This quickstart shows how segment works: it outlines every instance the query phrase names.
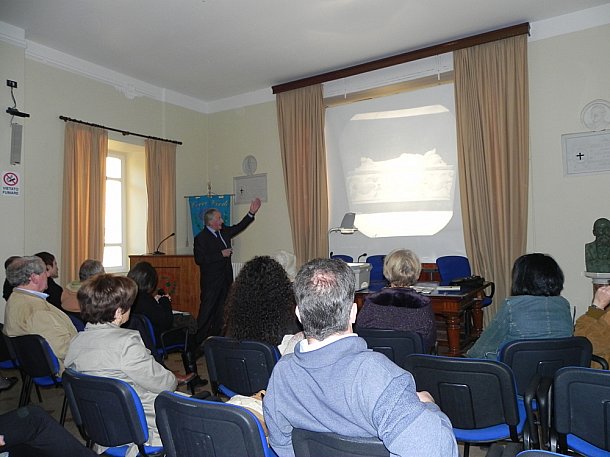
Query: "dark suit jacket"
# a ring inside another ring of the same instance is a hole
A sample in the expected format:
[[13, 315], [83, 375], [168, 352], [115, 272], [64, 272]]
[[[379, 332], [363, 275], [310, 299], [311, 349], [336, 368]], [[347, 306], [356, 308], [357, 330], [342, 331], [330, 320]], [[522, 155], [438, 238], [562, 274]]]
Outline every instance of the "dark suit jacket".
[[211, 285], [226, 279], [228, 274], [231, 277], [229, 282], [232, 282], [232, 273], [231, 258], [222, 256], [222, 250], [231, 247], [231, 239], [239, 234], [255, 220], [247, 214], [238, 224], [231, 226], [223, 226], [220, 232], [227, 246], [219, 239], [206, 227], [195, 237], [194, 244], [194, 256], [195, 262], [199, 265], [201, 273], [201, 283]]

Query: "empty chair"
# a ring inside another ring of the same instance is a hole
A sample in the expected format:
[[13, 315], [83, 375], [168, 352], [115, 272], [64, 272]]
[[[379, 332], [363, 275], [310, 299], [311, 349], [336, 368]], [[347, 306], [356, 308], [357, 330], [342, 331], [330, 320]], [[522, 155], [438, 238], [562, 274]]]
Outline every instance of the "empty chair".
[[155, 401], [156, 420], [167, 457], [232, 457], [236, 456], [251, 457], [272, 457], [276, 455], [268, 446], [262, 426], [254, 414], [242, 407], [225, 403], [200, 400], [165, 391], [161, 393]]
[[371, 255], [366, 258], [366, 262], [371, 265], [370, 280], [370, 284], [373, 285], [375, 284], [378, 288], [382, 282], [384, 284], [387, 282], [383, 274], [383, 266], [385, 255]]
[[553, 428], [551, 438], [551, 451], [567, 453], [568, 449], [590, 457], [610, 457], [610, 371], [579, 367], [565, 367], [558, 370], [555, 374], [553, 384]]
[[[440, 285], [449, 285], [454, 280], [460, 278], [468, 277], [472, 275], [471, 267], [467, 257], [459, 256], [443, 256], [436, 259], [436, 263], [440, 277]], [[483, 298], [481, 302], [481, 307], [485, 307], [491, 304], [495, 289], [493, 282], [492, 284], [490, 293]]]
[[[20, 396], [19, 406], [26, 406], [30, 401], [32, 386], [62, 388], [62, 378], [59, 374], [60, 368], [59, 362], [48, 343], [42, 336], [33, 334], [13, 337], [10, 338], [10, 342], [15, 354], [17, 362], [22, 373], [23, 384]], [[64, 395], [60, 417], [60, 424], [64, 425], [67, 408], [67, 401]]]
[[360, 437], [348, 437], [329, 432], [328, 433], [316, 432], [295, 428], [292, 432], [292, 444], [296, 457], [350, 457], [354, 456], [371, 457], [384, 457], [391, 455], [381, 440], [375, 437], [368, 438]]
[[405, 359], [408, 355], [418, 353], [424, 353], [422, 336], [417, 333], [410, 331], [403, 331], [383, 329], [356, 328], [355, 332], [367, 342], [367, 346], [374, 351], [382, 353], [399, 366], [404, 368]]
[[336, 254], [331, 256], [332, 259], [340, 259], [346, 262], [346, 263], [350, 263], [353, 262], [353, 257], [346, 255], [338, 254]]
[[457, 441], [464, 443], [464, 457], [468, 457], [470, 443], [488, 443], [508, 439], [518, 443], [524, 428], [525, 412], [519, 409], [513, 373], [507, 365], [496, 361], [477, 359], [466, 359], [428, 355], [412, 354], [406, 358], [404, 368], [414, 376], [418, 391], [427, 390], [441, 409], [451, 420]]
[[[530, 429], [530, 434], [533, 447], [538, 445], [538, 435], [533, 413], [536, 405], [533, 401], [538, 392], [540, 382], [544, 378], [551, 379], [558, 369], [567, 366], [577, 366], [588, 367], [592, 359], [592, 344], [584, 337], [570, 337], [566, 338], [531, 339], [512, 341], [501, 347], [498, 359], [510, 366], [515, 376], [518, 394], [525, 408]], [[549, 414], [545, 407], [546, 399], [541, 396], [543, 408], [540, 412], [540, 419], [543, 441], [546, 442], [548, 417]]]
[[90, 446], [93, 443], [106, 447], [111, 447], [104, 454], [115, 456], [121, 456], [125, 455], [131, 443], [136, 444], [141, 456], [163, 455], [163, 448], [159, 446], [144, 446], [149, 438], [148, 427], [141, 401], [134, 389], [124, 381], [112, 378], [86, 375], [67, 368], [64, 373], [64, 382], [66, 386], [66, 392], [74, 420], [84, 438]]
[[246, 340], [242, 341], [225, 337], [213, 336], [206, 339], [204, 343], [204, 352], [213, 394], [217, 394], [219, 390], [225, 395], [231, 397], [237, 394], [249, 396], [267, 388], [271, 373], [279, 357], [279, 353], [276, 347], [264, 342]]

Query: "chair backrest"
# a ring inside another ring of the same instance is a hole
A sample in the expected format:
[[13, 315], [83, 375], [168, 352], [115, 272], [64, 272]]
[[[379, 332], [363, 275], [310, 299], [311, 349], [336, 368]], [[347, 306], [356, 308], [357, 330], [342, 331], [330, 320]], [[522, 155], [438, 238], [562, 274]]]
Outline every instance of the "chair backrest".
[[16, 356], [13, 349], [9, 345], [10, 337], [6, 336], [2, 331], [4, 325], [0, 323], [0, 368], [5, 369], [17, 368], [16, 360]]
[[580, 336], [574, 337], [518, 340], [507, 343], [500, 348], [498, 359], [510, 366], [515, 376], [518, 395], [523, 395], [531, 380], [537, 375], [552, 378], [558, 369], [567, 366], [580, 366], [587, 367], [591, 364], [592, 346], [587, 338]]
[[314, 432], [296, 428], [292, 432], [292, 443], [295, 454], [295, 457], [348, 457], [355, 456], [384, 457], [391, 455], [381, 440], [375, 437], [370, 438], [352, 437], [348, 437], [332, 433]]
[[511, 439], [517, 442], [520, 422], [514, 377], [510, 368], [501, 362], [478, 359], [467, 359], [429, 355], [413, 354], [406, 358], [405, 367], [414, 377], [418, 391], [424, 390], [429, 392], [441, 409], [450, 419], [454, 429], [473, 430], [504, 424], [509, 426]]
[[407, 356], [411, 354], [424, 353], [422, 336], [415, 332], [384, 329], [357, 328], [355, 331], [359, 336], [366, 340], [368, 348], [378, 352], [382, 353], [399, 366], [404, 367], [404, 363]]
[[558, 433], [562, 452], [566, 451], [566, 442], [568, 447], [584, 455], [595, 456], [603, 455], [607, 456], [610, 451], [610, 371], [579, 367], [564, 367], [556, 372], [553, 383], [554, 429]]
[[134, 443], [139, 447], [141, 454], [146, 456], [143, 445], [148, 439], [148, 428], [144, 411], [140, 399], [134, 389], [127, 383], [118, 379], [88, 375], [66, 368], [63, 375], [63, 380], [68, 401], [76, 424], [86, 437], [99, 445], [113, 447]]
[[342, 260], [347, 263], [349, 263], [353, 262], [353, 257], [352, 257], [348, 255], [336, 254], [331, 256], [332, 259], [338, 259]]
[[436, 259], [436, 264], [439, 272], [441, 285], [448, 285], [453, 279], [471, 276], [471, 267], [468, 258], [461, 256], [443, 256]]
[[370, 280], [371, 282], [376, 281], [385, 281], [385, 278], [383, 274], [383, 266], [385, 255], [371, 255], [366, 258], [366, 262], [371, 265]]
[[161, 363], [163, 359], [161, 352], [159, 351], [153, 326], [148, 317], [142, 314], [135, 313], [131, 315], [127, 325], [127, 328], [134, 330], [138, 330], [145, 346], [151, 351], [151, 353], [156, 360]]
[[84, 321], [73, 313], [67, 313], [68, 316], [78, 332], [80, 332], [84, 331], [85, 327], [85, 325]]
[[233, 393], [249, 396], [261, 390], [266, 389], [272, 371], [279, 357], [278, 348], [263, 342], [246, 340], [242, 341], [225, 337], [213, 336], [206, 339], [204, 343], [204, 352], [212, 390], [216, 393], [221, 385], [230, 390], [230, 392], [224, 391], [229, 396]]
[[254, 415], [246, 409], [236, 405], [219, 402], [200, 400], [165, 391], [155, 399], [155, 412], [157, 425], [167, 457], [197, 457], [201, 456], [228, 457], [240, 456], [247, 457], [262, 457], [275, 455], [269, 448], [261, 425]]
[[563, 454], [559, 454], [554, 452], [542, 450], [525, 450], [527, 451], [518, 452], [517, 457], [549, 457], [556, 456], [565, 457], [565, 455]]
[[56, 384], [59, 384], [58, 375], [60, 368], [58, 360], [48, 343], [42, 336], [34, 334], [10, 337], [11, 344], [14, 350], [20, 369], [32, 378], [46, 378]]

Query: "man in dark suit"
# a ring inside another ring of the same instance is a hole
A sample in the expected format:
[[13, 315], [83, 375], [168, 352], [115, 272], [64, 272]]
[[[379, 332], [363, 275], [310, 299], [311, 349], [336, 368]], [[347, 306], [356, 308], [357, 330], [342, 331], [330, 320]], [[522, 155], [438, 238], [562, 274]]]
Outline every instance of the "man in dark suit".
[[207, 210], [204, 215], [204, 228], [194, 239], [194, 258], [200, 269], [201, 302], [198, 317], [198, 328], [197, 339], [200, 343], [208, 336], [221, 334], [223, 322], [224, 303], [233, 280], [233, 273], [231, 259], [232, 252], [231, 239], [243, 231], [254, 221], [254, 217], [261, 205], [260, 198], [252, 200], [248, 214], [237, 224], [232, 226], [225, 226], [220, 212], [214, 209]]

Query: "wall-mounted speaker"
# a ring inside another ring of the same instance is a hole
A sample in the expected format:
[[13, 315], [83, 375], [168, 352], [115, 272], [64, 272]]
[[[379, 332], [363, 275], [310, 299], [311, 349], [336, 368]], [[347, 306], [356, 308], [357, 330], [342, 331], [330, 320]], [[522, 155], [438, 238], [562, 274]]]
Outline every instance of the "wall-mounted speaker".
[[15, 123], [11, 123], [11, 138], [10, 161], [11, 165], [21, 164], [22, 137], [23, 125]]

